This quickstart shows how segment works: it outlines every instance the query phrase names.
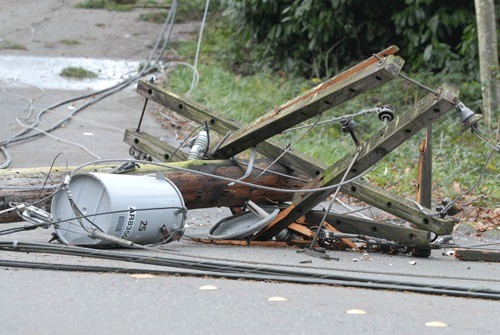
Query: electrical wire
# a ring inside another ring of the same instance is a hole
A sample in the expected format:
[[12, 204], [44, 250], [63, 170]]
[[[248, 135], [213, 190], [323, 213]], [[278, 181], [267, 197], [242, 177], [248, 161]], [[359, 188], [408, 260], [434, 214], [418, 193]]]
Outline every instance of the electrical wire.
[[6, 213], [16, 210], [16, 207], [13, 207], [5, 209], [1, 211], [0, 210], [0, 215]]
[[[288, 178], [299, 181], [306, 182], [306, 183], [311, 181], [311, 179], [306, 179], [290, 175], [282, 173], [272, 170], [269, 169], [268, 168], [267, 173], [274, 174], [279, 176]], [[235, 159], [237, 160], [234, 161], [238, 164], [249, 167], [248, 166], [249, 164], [243, 161]], [[262, 168], [257, 166], [253, 166], [253, 169], [261, 171], [265, 170]]]
[[[239, 279], [243, 278], [248, 279], [269, 280], [298, 282], [307, 280], [311, 283], [363, 288], [378, 289], [455, 296], [496, 300], [500, 300], [500, 291], [489, 289], [438, 284], [434, 285], [397, 280], [368, 278], [333, 274], [318, 273], [259, 266], [255, 266], [209, 261], [192, 261], [180, 258], [134, 254], [101, 250], [90, 250], [85, 248], [70, 246], [58, 247], [49, 244], [29, 243], [15, 241], [13, 242], [0, 242], [0, 249], [6, 251], [46, 253], [96, 258], [129, 262], [195, 271], [202, 273], [209, 276]], [[41, 266], [51, 266], [49, 263]]]
[[168, 161], [169, 162], [171, 161], [180, 148], [182, 148], [185, 144], [190, 138], [194, 133], [197, 130], [203, 126], [204, 125], [199, 125], [192, 131], [191, 132], [179, 145], [175, 150], [171, 156], [170, 157]]
[[[28, 134], [30, 130], [35, 129], [39, 123], [42, 116], [51, 110], [64, 105], [91, 97], [95, 97], [92, 100], [75, 109], [72, 113], [49, 128], [42, 131], [49, 133], [58, 128], [65, 123], [71, 120], [71, 117], [84, 109], [121, 90], [135, 82], [143, 76], [153, 71], [161, 60], [162, 54], [169, 42], [173, 28], [175, 13], [178, 4], [178, 0], [174, 0], [157, 40], [144, 68], [136, 75], [108, 88], [62, 101], [52, 105], [38, 113], [34, 122], [29, 129], [24, 130], [7, 139], [0, 142], [0, 148], [2, 148], [2, 153], [5, 158], [5, 162], [0, 165], [1, 168], [6, 168], [10, 163], [10, 157], [6, 151], [5, 147], [10, 144], [28, 140], [39, 137], [43, 133]], [[169, 33], [168, 37], [164, 42], [160, 53], [152, 63], [153, 59], [167, 28], [169, 28]]]
[[438, 95], [439, 92], [430, 88], [419, 82], [405, 75], [401, 72], [399, 72], [398, 76], [411, 83], [436, 95]]
[[465, 195], [469, 193], [478, 186], [481, 182], [481, 181], [485, 174], [488, 165], [493, 155], [496, 151], [497, 150], [491, 150], [478, 178], [470, 188], [466, 190], [461, 193], [452, 201], [448, 203], [443, 207], [441, 211], [437, 213], [431, 215], [446, 215], [447, 211], [461, 198]]
[[198, 277], [207, 278], [205, 277], [239, 280], [243, 279], [264, 281], [283, 282], [299, 284], [324, 285], [351, 287], [367, 289], [376, 289], [396, 291], [408, 291], [416, 293], [420, 293], [438, 295], [445, 295], [494, 300], [500, 300], [496, 292], [488, 293], [481, 293], [456, 291], [454, 292], [448, 289], [443, 289], [410, 287], [396, 287], [393, 285], [362, 283], [329, 280], [325, 278], [308, 278], [307, 275], [300, 277], [267, 275], [247, 273], [240, 274], [236, 274], [224, 272], [212, 272], [208, 273], [203, 271], [180, 269], [172, 270], [160, 269], [143, 269], [119, 267], [81, 265], [18, 261], [0, 260], [0, 266], [31, 269], [68, 271], [103, 273], [139, 274], [182, 276]]
[[[42, 116], [51, 110], [67, 104], [88, 98], [94, 96], [105, 93], [111, 90], [121, 84], [117, 84], [117, 85], [95, 92], [90, 93], [82, 95], [59, 102], [48, 107], [42, 110], [38, 113], [34, 122], [32, 125], [37, 126], [40, 121]], [[40, 134], [31, 135], [31, 136], [24, 135], [29, 132], [29, 129], [26, 129], [7, 139], [0, 142], [0, 146], [3, 146], [14, 143], [31, 139], [32, 138], [40, 136]], [[89, 105], [85, 105], [76, 109], [69, 115], [59, 123], [55, 125], [56, 128], [68, 121], [74, 115]], [[48, 132], [52, 131], [51, 129], [47, 129]]]
[[14, 233], [26, 231], [33, 230], [40, 227], [46, 227], [47, 225], [47, 223], [41, 223], [39, 224], [34, 224], [21, 227], [10, 228], [8, 229], [0, 230], [0, 236], [7, 235]]
[[299, 141], [307, 134], [317, 125], [320, 120], [323, 114], [319, 114], [315, 122], [309, 126], [307, 130], [302, 133], [294, 142], [286, 146], [285, 150], [258, 175], [254, 180], [256, 180], [266, 172], [270, 168], [284, 156], [287, 152], [291, 150], [294, 145]]
[[[494, 151], [499, 152], [500, 154], [500, 143], [493, 144], [491, 143], [486, 139], [480, 135], [479, 134], [477, 130], [473, 132], [476, 137], [477, 137], [489, 147]], [[488, 134], [483, 131], [482, 130], [483, 134]]]
[[26, 125], [25, 124], [21, 122], [19, 118], [16, 118], [17, 123], [26, 128], [35, 130], [58, 141], [72, 145], [78, 147], [82, 149], [92, 156], [98, 159], [101, 159], [101, 157], [95, 154], [88, 149], [88, 148], [81, 144], [67, 140], [66, 140], [54, 135], [47, 132], [34, 126]]
[[27, 105], [25, 106], [25, 110], [26, 112], [27, 110], [28, 114], [24, 119], [25, 120], [29, 120], [34, 110], [34, 108], [33, 101], [40, 98], [45, 95], [45, 90], [42, 88], [38, 87], [34, 85], [23, 83], [17, 80], [15, 80], [15, 82], [20, 83], [32, 88], [38, 89], [41, 92], [38, 96], [27, 98], [24, 96], [16, 94], [11, 92], [5, 88], [5, 80], [1, 80], [2, 86], [2, 91], [8, 94], [21, 99], [27, 101]]
[[159, 166], [163, 168], [186, 172], [196, 174], [230, 182], [234, 182], [246, 186], [275, 192], [292, 193], [312, 193], [333, 190], [339, 187], [361, 178], [375, 168], [375, 166], [346, 181], [325, 187], [301, 189], [284, 189], [261, 185], [213, 174], [195, 170], [153, 162], [128, 159], [101, 159], [103, 160], [94, 161], [86, 163], [75, 168], [72, 173], [73, 175], [83, 168], [87, 166], [101, 163], [118, 162], [127, 162]]
[[[212, 260], [235, 261], [233, 260], [223, 259], [210, 257], [206, 257], [195, 255], [183, 254], [184, 257], [199, 258]], [[174, 255], [178, 255], [178, 252], [165, 250], [166, 249], [155, 249], [147, 248], [147, 250], [165, 253], [169, 253]], [[88, 217], [102, 215], [106, 215], [110, 213], [126, 212], [131, 210], [123, 210], [121, 211], [116, 211], [103, 213], [99, 213], [87, 215]], [[284, 267], [289, 267], [290, 265], [266, 263], [266, 265], [272, 265]], [[161, 208], [149, 208], [145, 209], [135, 209], [138, 210], [148, 210], [163, 209]], [[83, 234], [82, 232], [78, 232], [71, 230], [72, 232], [77, 233], [83, 236], [87, 236], [87, 234]], [[355, 271], [353, 272], [368, 273], [372, 273], [372, 271], [368, 272], [364, 271]], [[255, 262], [251, 262], [239, 261], [240, 262], [251, 264], [255, 264]], [[457, 278], [453, 277], [453, 279], [462, 279], [466, 280], [470, 278]], [[75, 218], [62, 221], [60, 222], [67, 222], [72, 220]], [[316, 267], [306, 267], [308, 268], [319, 269], [323, 269]], [[449, 277], [438, 277], [446, 279]], [[449, 246], [442, 246], [443, 249]], [[453, 247], [458, 247], [458, 245], [453, 245]], [[401, 274], [399, 275], [403, 276], [406, 274]], [[296, 266], [290, 266], [295, 268]], [[432, 276], [433, 279], [436, 276]], [[385, 274], [384, 272], [380, 274]]]
[[11, 161], [10, 155], [7, 150], [6, 150], [4, 145], [1, 145], [0, 148], [0, 150], [4, 158], [4, 162], [0, 165], [0, 169], [3, 169], [9, 166]]
[[[146, 62], [146, 65], [150, 65], [152, 60], [158, 49], [160, 45], [166, 31], [169, 22], [173, 22], [174, 20], [175, 12], [178, 4], [178, 0], [174, 0], [168, 13], [161, 30], [157, 37], [157, 39], [154, 45], [149, 57]], [[162, 45], [166, 46], [166, 42]]]
[[371, 220], [373, 220], [373, 218], [371, 218], [359, 212], [365, 210], [365, 208], [363, 208], [359, 210], [352, 210], [354, 209], [342, 201], [338, 198], [336, 198], [336, 201], [343, 207], [349, 210], [348, 212], [342, 213], [343, 214], [348, 214], [352, 213], [364, 219]]
[[58, 153], [54, 159], [53, 160], [51, 164], [48, 172], [40, 191], [40, 193], [38, 197], [40, 198], [45, 187], [49, 179], [53, 168], [57, 159], [62, 155], [66, 155], [63, 153]]
[[[321, 220], [317, 230], [311, 243], [309, 247], [310, 250], [312, 250], [318, 238], [319, 234], [319, 233], [322, 229], [327, 217], [330, 212], [333, 205], [340, 189], [340, 187], [338, 187], [335, 191], [335, 192]], [[348, 174], [352, 167], [355, 163], [360, 155], [363, 147], [359, 147], [356, 154], [352, 160], [349, 166], [346, 170], [341, 180], [341, 183], [344, 182]]]
[[[193, 75], [196, 79], [195, 81], [195, 85], [196, 87], [199, 81], [199, 71], [191, 64], [184, 62], [169, 62], [164, 64], [160, 65], [162, 72], [163, 77], [166, 78], [168, 77], [166, 73], [165, 74], [166, 69], [172, 66], [175, 66], [180, 65], [188, 67], [193, 70]], [[194, 87], [190, 87], [190, 88], [185, 94], [185, 95], [194, 89]]]
[[[275, 266], [283, 268], [294, 268], [320, 270], [332, 270], [328, 267], [308, 266], [301, 266], [277, 263], [259, 262], [244, 260], [236, 260], [232, 259], [211, 257], [182, 253], [182, 257], [231, 262], [235, 262], [254, 265], [258, 265]], [[396, 276], [401, 277], [409, 276], [414, 278], [414, 274], [402, 273], [396, 273], [392, 272], [390, 273], [378, 271], [369, 271], [350, 269], [335, 269], [336, 271], [361, 273], [366, 274], [379, 274]], [[419, 275], [419, 277], [436, 279], [467, 280], [472, 280], [467, 277], [424, 275]], [[181, 254], [177, 251], [163, 248], [161, 249], [152, 249], [152, 251], [169, 254], [177, 256]], [[498, 280], [486, 279], [481, 279], [475, 278], [474, 281], [494, 282], [498, 282]], [[444, 249], [452, 247], [462, 247], [459, 245], [455, 244], [453, 245], [443, 245], [439, 247]], [[69, 230], [82, 236], [89, 236], [81, 232]], [[101, 213], [99, 214], [90, 214], [89, 216], [105, 215], [109, 213]], [[475, 246], [493, 245], [499, 243], [491, 243], [489, 244], [480, 244]], [[64, 245], [58, 247], [61, 249], [65, 247]], [[113, 211], [118, 212], [130, 211], [128, 210], [121, 211]], [[152, 211], [157, 208], [151, 208]], [[150, 210], [148, 209], [139, 209], [142, 210]], [[470, 248], [473, 246], [465, 246]], [[91, 254], [91, 249], [88, 249]], [[64, 221], [70, 221], [70, 219]], [[78, 224], [73, 223], [74, 225]]]
[[[206, 0], [204, 12], [198, 39], [197, 47], [195, 55], [194, 63], [193, 67], [197, 70], [197, 69], [199, 54], [201, 47], [201, 43], [204, 29], [206, 22], [207, 15], [210, 2], [209, 0]], [[198, 77], [199, 76], [195, 76], [196, 71], [193, 75], [192, 81], [190, 89], [186, 94], [186, 96], [190, 96], [191, 93], [197, 83]]]
[[[372, 114], [377, 113], [379, 112], [381, 108], [379, 107], [374, 107], [374, 108], [362, 110], [357, 113], [352, 114], [348, 114], [338, 117], [336, 117], [326, 120], [315, 123], [315, 125], [320, 125], [333, 123], [353, 119], [357, 117], [364, 116]], [[282, 133], [285, 133], [298, 130], [304, 128], [310, 127], [314, 124], [304, 124], [306, 125], [302, 125], [284, 130]]]

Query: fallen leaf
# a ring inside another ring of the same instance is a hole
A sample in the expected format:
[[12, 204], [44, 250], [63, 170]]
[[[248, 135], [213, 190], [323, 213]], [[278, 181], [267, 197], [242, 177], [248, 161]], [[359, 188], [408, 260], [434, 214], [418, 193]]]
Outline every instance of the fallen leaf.
[[200, 290], [218, 290], [219, 288], [213, 285], [207, 285], [199, 287]]
[[358, 315], [362, 315], [367, 314], [367, 312], [363, 310], [359, 309], [350, 309], [352, 310], [347, 310], [346, 313], [349, 314]]
[[445, 327], [449, 326], [445, 323], [440, 321], [432, 321], [425, 323], [425, 326], [430, 327]]
[[150, 274], [132, 274], [131, 277], [138, 279], [154, 278], [157, 276]]
[[284, 297], [274, 296], [276, 297], [270, 297], [266, 300], [268, 301], [273, 302], [283, 302], [288, 301], [288, 299]]

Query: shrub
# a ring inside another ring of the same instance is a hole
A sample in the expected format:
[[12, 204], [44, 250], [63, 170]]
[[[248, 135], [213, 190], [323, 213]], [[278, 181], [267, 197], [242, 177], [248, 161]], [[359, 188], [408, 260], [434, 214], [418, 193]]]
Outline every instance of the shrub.
[[477, 35], [475, 29], [474, 1], [466, 0], [445, 0], [441, 1], [421, 0], [392, 1], [388, 0], [284, 0], [223, 0], [226, 15], [235, 27], [237, 34], [235, 52], [237, 62], [251, 62], [258, 68], [269, 67], [275, 70], [282, 69], [313, 77], [328, 77], [345, 67], [393, 44], [400, 46], [402, 57], [406, 59], [411, 71], [429, 70], [436, 72], [444, 71], [449, 72], [466, 70], [470, 75], [470, 79], [476, 79], [477, 67]]

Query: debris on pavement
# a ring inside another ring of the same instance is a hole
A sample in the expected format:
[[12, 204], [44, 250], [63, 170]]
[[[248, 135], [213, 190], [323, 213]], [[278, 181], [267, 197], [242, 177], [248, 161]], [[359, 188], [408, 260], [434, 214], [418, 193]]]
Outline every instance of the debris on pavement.
[[[359, 260], [372, 261], [366, 250], [373, 248], [391, 253], [410, 253], [417, 257], [428, 257], [438, 244], [431, 244], [430, 233], [440, 236], [450, 235], [455, 224], [452, 200], [448, 199], [437, 212], [359, 179], [381, 159], [409, 139], [415, 133], [429, 126], [448, 110], [458, 109], [461, 123], [468, 128], [474, 127], [481, 116], [471, 111], [458, 100], [458, 88], [446, 84], [430, 93], [406, 112], [396, 115], [393, 106], [385, 105], [338, 118], [343, 130], [351, 135], [354, 145], [352, 153], [329, 166], [274, 142], [271, 138], [360, 94], [400, 76], [408, 81], [400, 72], [405, 60], [394, 55], [399, 48], [391, 46], [267, 113], [245, 127], [202, 105], [165, 89], [152, 79], [139, 81], [136, 92], [145, 97], [144, 108], [150, 100], [201, 125], [202, 131], [190, 140], [189, 154], [140, 130], [144, 107], [137, 127], [126, 130], [124, 140], [130, 147], [130, 154], [136, 159], [126, 162], [128, 169], [107, 168], [122, 174], [102, 174], [99, 167], [88, 164], [69, 175], [60, 172], [60, 178], [65, 180], [58, 188], [51, 205], [53, 220], [35, 219], [34, 224], [53, 224], [58, 238], [63, 243], [81, 245], [114, 245], [145, 248], [178, 240], [185, 234], [185, 214], [189, 209], [225, 206], [231, 209], [233, 215], [223, 219], [214, 225], [207, 236], [192, 236], [191, 241], [216, 244], [273, 246], [296, 245], [306, 249], [306, 254], [325, 259], [331, 259], [325, 251], [350, 249], [363, 253]], [[411, 227], [374, 220], [367, 217], [316, 210], [317, 206], [334, 192], [339, 191], [411, 223]], [[356, 137], [353, 117], [377, 113], [383, 124], [380, 130], [363, 143]], [[22, 193], [9, 190], [0, 190], [6, 212], [18, 213], [26, 201], [40, 195], [37, 191]], [[428, 190], [423, 182], [418, 184], [422, 204], [429, 202]], [[113, 207], [90, 195], [100, 190], [105, 199], [113, 199]], [[1, 178], [13, 183], [23, 183], [22, 177], [5, 174]], [[237, 155], [247, 150], [252, 150], [248, 163], [238, 159]], [[432, 154], [428, 145], [425, 152], [427, 161]], [[265, 158], [254, 160], [257, 152]], [[155, 172], [156, 178], [144, 175]], [[14, 204], [11, 210], [7, 204]]]

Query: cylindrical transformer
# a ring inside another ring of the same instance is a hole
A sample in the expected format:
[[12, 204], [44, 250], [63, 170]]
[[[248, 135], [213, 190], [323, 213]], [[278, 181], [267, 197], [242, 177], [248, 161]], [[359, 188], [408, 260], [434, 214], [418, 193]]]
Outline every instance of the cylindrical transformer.
[[[112, 242], [91, 238], [88, 233], [97, 228], [109, 235], [140, 244], [155, 243], [161, 242], [175, 232], [176, 234], [183, 229], [186, 211], [182, 195], [174, 184], [163, 176], [137, 176], [96, 173], [84, 173], [73, 176], [69, 184], [69, 191], [76, 207], [77, 212], [71, 203], [66, 190], [62, 189], [57, 192], [52, 201], [51, 208], [56, 234], [63, 243], [74, 245], [92, 246], [113, 244]], [[88, 217], [78, 219], [82, 214]]]

